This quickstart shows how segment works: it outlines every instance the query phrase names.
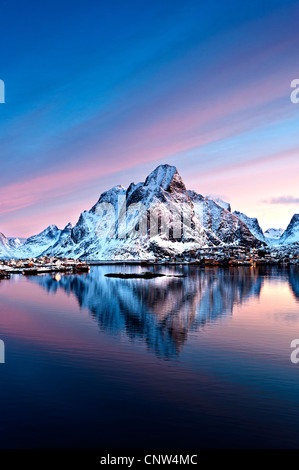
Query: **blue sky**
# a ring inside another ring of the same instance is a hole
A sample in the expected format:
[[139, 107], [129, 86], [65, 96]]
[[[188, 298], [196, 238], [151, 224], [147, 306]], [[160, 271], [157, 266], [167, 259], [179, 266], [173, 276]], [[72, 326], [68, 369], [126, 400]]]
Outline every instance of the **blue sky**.
[[[228, 199], [234, 208], [245, 212], [250, 216], [258, 216], [263, 227], [286, 226], [294, 212], [298, 211], [298, 182], [299, 106], [290, 102], [290, 82], [299, 76], [299, 1], [289, 1], [158, 1], [144, 2], [96, 1], [0, 1], [2, 24], [0, 33], [1, 45], [0, 77], [6, 84], [6, 103], [0, 105], [0, 231], [8, 235], [26, 236], [38, 232], [51, 223], [63, 226], [70, 220], [75, 223], [80, 212], [91, 207], [103, 191], [114, 185], [140, 181], [160, 163], [175, 164], [189, 188], [204, 194], [214, 194]], [[285, 196], [290, 202], [278, 203]]]

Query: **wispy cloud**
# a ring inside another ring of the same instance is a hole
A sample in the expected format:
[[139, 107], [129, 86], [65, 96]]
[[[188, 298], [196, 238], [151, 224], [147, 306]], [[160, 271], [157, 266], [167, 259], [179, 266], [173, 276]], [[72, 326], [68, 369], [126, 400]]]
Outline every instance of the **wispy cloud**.
[[[176, 164], [187, 186], [203, 194], [222, 194], [225, 201], [235, 202], [247, 213], [258, 216], [268, 225], [285, 225], [299, 197], [286, 197], [269, 200], [269, 194], [278, 197], [273, 188], [279, 188], [279, 194], [297, 194], [299, 163], [298, 109], [290, 101], [290, 81], [297, 76], [298, 38], [298, 1], [284, 0], [283, 4], [261, 0], [247, 10], [238, 8], [239, 2], [233, 0], [229, 13], [225, 2], [217, 2], [217, 9], [209, 2], [152, 0], [146, 10], [136, 8], [136, 2], [117, 2], [118, 14], [110, 7], [102, 8], [101, 2], [92, 2], [87, 14], [81, 2], [75, 2], [67, 29], [61, 15], [61, 1], [51, 0], [51, 21], [44, 14], [44, 8], [30, 1], [18, 3], [18, 13], [4, 4], [6, 22], [0, 29], [0, 39], [12, 38], [1, 56], [1, 76], [7, 84], [7, 104], [1, 109], [0, 144], [0, 228], [3, 233], [28, 236], [52, 223], [62, 226], [90, 207], [104, 190], [118, 183], [129, 184], [133, 178], [139, 182], [159, 163]], [[26, 45], [16, 58], [15, 51], [26, 35]], [[267, 197], [266, 208], [258, 201]], [[30, 36], [26, 33], [30, 22]]]
[[282, 197], [272, 198], [268, 200], [264, 200], [263, 202], [271, 204], [299, 204], [299, 197], [289, 196], [280, 196]]

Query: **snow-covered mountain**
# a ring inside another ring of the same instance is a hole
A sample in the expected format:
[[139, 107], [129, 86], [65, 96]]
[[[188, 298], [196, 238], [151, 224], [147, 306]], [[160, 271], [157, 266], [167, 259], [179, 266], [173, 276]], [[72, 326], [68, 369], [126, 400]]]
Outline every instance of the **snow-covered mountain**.
[[267, 238], [272, 239], [280, 239], [283, 233], [284, 233], [284, 229], [280, 228], [279, 229], [273, 228], [269, 228], [264, 232], [264, 236]]
[[1, 256], [5, 256], [11, 249], [12, 248], [10, 244], [9, 240], [4, 234], [0, 232], [0, 252]]
[[278, 241], [279, 244], [282, 245], [288, 244], [297, 243], [299, 242], [299, 214], [295, 214], [292, 218], [287, 228]]
[[[188, 191], [175, 166], [159, 165], [143, 182], [130, 184], [128, 188], [118, 185], [103, 193], [95, 205], [88, 211], [83, 211], [74, 227], [69, 224], [62, 230], [55, 225], [51, 225], [39, 234], [28, 238], [25, 242], [9, 239], [2, 234], [0, 236], [0, 258], [20, 258], [37, 257], [44, 254], [62, 257], [93, 259], [149, 259], [160, 257], [177, 255], [190, 250], [196, 250], [202, 247], [221, 246], [238, 246], [259, 247], [267, 244], [271, 246], [273, 238], [268, 237], [275, 232], [271, 231], [265, 236], [257, 220], [237, 211], [232, 213], [229, 203], [210, 197], [205, 197], [193, 191]], [[298, 214], [292, 220], [287, 230], [279, 239], [274, 244], [291, 243], [298, 240], [299, 227]]]
[[63, 241], [64, 238], [70, 234], [72, 227], [69, 223], [63, 230], [59, 229], [56, 225], [51, 225], [39, 234], [33, 236], [29, 238], [22, 244], [17, 243], [16, 241], [11, 245], [10, 250], [8, 250], [2, 255], [0, 250], [1, 256], [5, 258], [17, 258], [22, 259], [38, 257], [52, 246], [59, 241]]
[[213, 200], [215, 203], [230, 212], [231, 212], [231, 207], [230, 203], [226, 202], [221, 199], [217, 197], [209, 196], [207, 196], [207, 199]]
[[[154, 258], [159, 255], [164, 256], [174, 255], [187, 250], [195, 249], [212, 244], [206, 231], [195, 215], [194, 207], [183, 181], [175, 167], [167, 165], [161, 165], [154, 170], [143, 183], [131, 184], [127, 190], [122, 186], [116, 186], [108, 191], [103, 193], [97, 203], [88, 211], [83, 212], [71, 233], [62, 243], [57, 243], [46, 253], [57, 256], [78, 257], [98, 259], [115, 259]], [[214, 236], [215, 242], [221, 242]]]
[[7, 237], [2, 233], [0, 233], [0, 257], [4, 258], [9, 257], [9, 254], [15, 250], [20, 247], [25, 243], [26, 239], [21, 238]]
[[281, 238], [284, 233], [284, 230], [281, 228], [277, 229], [275, 228], [271, 228], [267, 230], [264, 233], [266, 243], [271, 246], [278, 246], [281, 242], [280, 243]]
[[[50, 255], [92, 259], [147, 259], [159, 256], [172, 256], [188, 250], [195, 250], [201, 247], [214, 246], [228, 244], [254, 246], [260, 246], [261, 242], [254, 237], [245, 224], [227, 209], [213, 200], [197, 194], [193, 191], [187, 191], [184, 183], [176, 168], [168, 165], [160, 165], [146, 178], [145, 182], [130, 185], [128, 190], [121, 186], [117, 186], [102, 194], [97, 203], [88, 211], [83, 212], [71, 233], [61, 242], [56, 242], [46, 253]], [[113, 221], [117, 213], [117, 222]]]
[[[235, 213], [231, 213], [230, 209], [230, 205], [221, 201], [217, 202], [209, 197], [205, 197], [193, 191], [188, 191], [190, 198], [194, 205], [196, 215], [199, 220], [206, 230], [215, 235], [223, 244], [244, 245], [253, 247], [261, 245], [260, 241], [251, 232], [246, 224]], [[211, 239], [212, 243], [215, 240]]]
[[263, 232], [260, 226], [257, 218], [251, 218], [249, 217], [245, 214], [238, 211], [234, 211], [234, 213], [238, 218], [244, 222], [249, 229], [253, 236], [257, 238], [259, 240], [263, 242], [266, 242], [266, 240]]

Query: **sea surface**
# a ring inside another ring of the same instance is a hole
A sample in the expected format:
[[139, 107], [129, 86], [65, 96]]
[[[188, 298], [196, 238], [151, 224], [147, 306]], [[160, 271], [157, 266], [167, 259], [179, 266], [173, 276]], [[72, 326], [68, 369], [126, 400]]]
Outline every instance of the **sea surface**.
[[[0, 364], [0, 448], [175, 448], [182, 449], [193, 448], [299, 447], [299, 365], [291, 362], [291, 341], [299, 336], [299, 267], [280, 268], [274, 267], [205, 268], [186, 266], [150, 268], [170, 276], [150, 280], [106, 278], [103, 274], [114, 272], [141, 272], [147, 269], [139, 266], [93, 266], [89, 274], [75, 275], [45, 275], [26, 277], [16, 275], [0, 282], [0, 338], [5, 344], [5, 364]], [[170, 277], [181, 273], [186, 277]]]

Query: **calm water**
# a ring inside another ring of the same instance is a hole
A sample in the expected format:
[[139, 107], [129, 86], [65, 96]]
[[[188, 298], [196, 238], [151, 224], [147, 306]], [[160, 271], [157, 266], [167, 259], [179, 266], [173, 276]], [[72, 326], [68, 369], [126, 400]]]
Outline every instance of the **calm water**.
[[63, 276], [57, 280], [48, 275], [27, 278], [18, 276], [0, 283], [0, 337], [6, 345], [6, 364], [0, 364], [0, 425], [1, 447], [157, 448], [254, 447], [299, 447], [299, 366], [290, 362], [290, 341], [299, 337], [299, 269], [262, 268], [204, 269], [194, 267], [154, 268], [165, 273], [185, 273], [185, 278], [159, 278], [151, 280], [105, 278], [104, 273], [121, 271], [132, 272], [145, 270], [137, 266], [102, 266], [92, 268], [90, 274]]

